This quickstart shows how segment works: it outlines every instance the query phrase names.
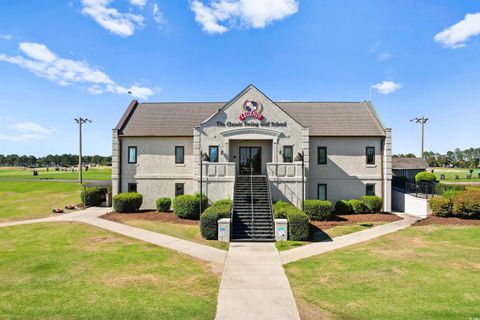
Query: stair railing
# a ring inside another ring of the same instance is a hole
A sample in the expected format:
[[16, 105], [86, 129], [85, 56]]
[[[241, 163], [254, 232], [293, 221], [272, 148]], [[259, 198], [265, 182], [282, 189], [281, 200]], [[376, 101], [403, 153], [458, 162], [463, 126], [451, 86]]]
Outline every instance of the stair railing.
[[253, 171], [253, 167], [251, 161], [250, 164], [250, 186], [251, 192], [250, 196], [251, 200], [251, 221], [252, 239], [256, 238], [255, 237], [254, 218], [254, 210], [253, 191], [253, 174], [252, 176]]
[[275, 229], [274, 216], [272, 202], [273, 200], [271, 190], [269, 177], [268, 173], [268, 169], [266, 172], [267, 185], [269, 198], [269, 205], [271, 216], [271, 221], [274, 229]]
[[234, 215], [235, 197], [236, 179], [236, 174], [234, 177], [233, 186], [232, 203], [232, 205], [230, 215], [230, 240], [232, 239], [233, 233]]

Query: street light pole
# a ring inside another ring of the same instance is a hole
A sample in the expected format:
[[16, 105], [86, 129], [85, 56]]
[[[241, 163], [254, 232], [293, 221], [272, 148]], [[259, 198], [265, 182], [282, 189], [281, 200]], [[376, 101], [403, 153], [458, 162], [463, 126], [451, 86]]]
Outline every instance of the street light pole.
[[421, 158], [425, 157], [424, 156], [424, 128], [425, 124], [428, 120], [428, 118], [425, 118], [423, 115], [422, 117], [418, 117], [410, 120], [410, 122], [420, 123], [421, 125]]
[[203, 191], [203, 161], [210, 161], [210, 160], [209, 156], [205, 153], [206, 154], [202, 154], [202, 150], [200, 153], [200, 201], [199, 208], [200, 212], [199, 211], [200, 216], [202, 213], [202, 209]]
[[87, 122], [89, 122], [91, 123], [92, 121], [86, 118], [85, 118], [80, 117], [75, 119], [76, 122], [79, 126], [79, 183], [81, 184], [83, 183], [82, 170], [82, 125]]

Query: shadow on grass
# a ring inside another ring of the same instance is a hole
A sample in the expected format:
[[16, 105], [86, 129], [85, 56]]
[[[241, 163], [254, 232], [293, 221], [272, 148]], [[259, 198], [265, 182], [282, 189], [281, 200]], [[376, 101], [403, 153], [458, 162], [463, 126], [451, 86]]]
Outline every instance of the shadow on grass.
[[[309, 241], [314, 242], [327, 242], [332, 241], [332, 238], [320, 228], [310, 223], [309, 228]], [[345, 220], [345, 219], [338, 217], [336, 218], [340, 219]], [[340, 221], [342, 220], [337, 220]]]

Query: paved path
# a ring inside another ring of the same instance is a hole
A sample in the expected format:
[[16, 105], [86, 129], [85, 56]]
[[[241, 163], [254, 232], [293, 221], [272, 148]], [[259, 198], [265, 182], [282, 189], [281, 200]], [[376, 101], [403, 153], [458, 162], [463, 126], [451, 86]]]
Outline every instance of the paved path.
[[423, 219], [406, 214], [396, 214], [404, 219], [369, 229], [338, 237], [333, 238], [332, 241], [320, 242], [311, 244], [280, 252], [280, 254], [283, 264], [285, 264], [306, 258], [335, 250], [341, 248], [373, 239], [408, 227], [417, 221]]
[[292, 292], [287, 278], [285, 274], [279, 254], [274, 243], [238, 243], [232, 242], [230, 246], [224, 268], [218, 299], [216, 320], [240, 319], [245, 320], [260, 320], [264, 319], [287, 320], [295, 320], [300, 319]]
[[111, 210], [111, 208], [91, 207], [84, 210], [59, 216], [28, 220], [3, 223], [0, 223], [0, 227], [3, 227], [36, 223], [65, 221], [86, 223], [107, 230], [150, 243], [177, 251], [188, 255], [214, 264], [218, 266], [223, 266], [227, 253], [227, 251], [185, 240], [180, 239], [154, 232], [99, 218]]
[[[1, 178], [0, 176], [0, 182], [5, 181], [27, 182], [34, 182], [38, 181], [42, 182], [46, 181], [51, 182], [69, 182], [78, 183], [78, 179], [72, 179], [50, 178]], [[83, 183], [98, 184], [103, 186], [104, 185], [111, 184], [111, 180], [90, 180], [92, 179], [85, 180], [84, 178]]]

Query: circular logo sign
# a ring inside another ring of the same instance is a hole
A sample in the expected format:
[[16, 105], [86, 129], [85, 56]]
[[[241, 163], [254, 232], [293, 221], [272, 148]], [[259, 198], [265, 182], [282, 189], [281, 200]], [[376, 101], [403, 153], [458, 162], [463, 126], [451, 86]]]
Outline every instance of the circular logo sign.
[[245, 101], [242, 106], [243, 111], [239, 118], [241, 120], [239, 121], [244, 121], [246, 118], [253, 117], [259, 120], [263, 120], [264, 118], [265, 117], [261, 114], [262, 108], [262, 104], [256, 101], [250, 100], [245, 100]]

